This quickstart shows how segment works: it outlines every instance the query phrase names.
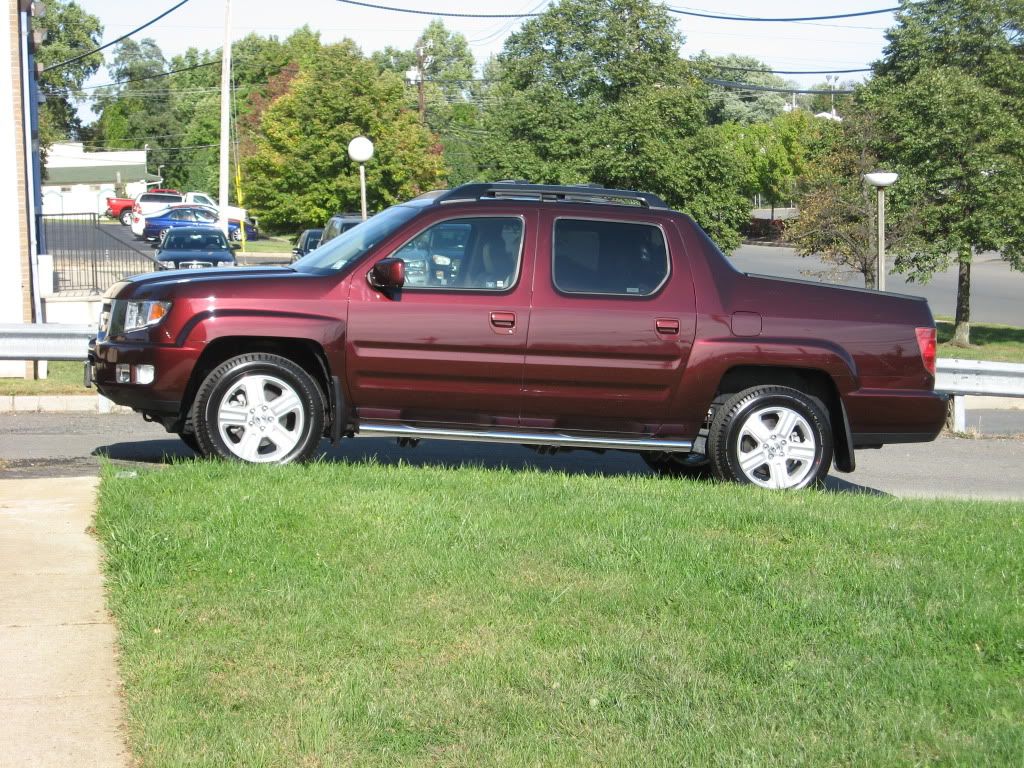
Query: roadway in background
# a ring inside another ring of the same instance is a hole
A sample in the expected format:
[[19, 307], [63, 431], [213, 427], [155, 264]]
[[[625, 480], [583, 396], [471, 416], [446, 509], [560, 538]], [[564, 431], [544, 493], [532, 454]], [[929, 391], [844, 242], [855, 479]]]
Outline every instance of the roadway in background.
[[[1012, 270], [1009, 264], [996, 254], [987, 253], [976, 256], [972, 269], [971, 314], [972, 321], [1024, 326], [1024, 272]], [[815, 257], [799, 257], [793, 248], [771, 246], [743, 245], [732, 254], [732, 261], [741, 271], [863, 287], [863, 277], [858, 274], [837, 274], [836, 268]], [[908, 282], [900, 275], [890, 273], [887, 277], [887, 290], [926, 297], [934, 315], [955, 316], [958, 271], [955, 264], [945, 271], [937, 274], [926, 284]]]
[[[136, 467], [159, 467], [177, 459], [192, 458], [192, 452], [175, 436], [133, 414], [65, 414], [0, 414], [0, 478], [79, 475], [97, 472], [101, 455]], [[858, 470], [852, 474], [831, 474], [827, 486], [835, 492], [859, 492], [907, 497], [938, 497], [1024, 500], [1024, 440], [1004, 438], [967, 439], [943, 437], [933, 443], [888, 446], [880, 450], [864, 450], [857, 453]], [[398, 463], [456, 467], [463, 465], [601, 475], [652, 474], [646, 464], [635, 454], [613, 451], [602, 454], [582, 450], [545, 457], [523, 447], [437, 441], [425, 441], [417, 448], [399, 448], [394, 440], [378, 438], [345, 439], [332, 448], [326, 441], [321, 445], [327, 461], [354, 462], [372, 459], [384, 464]]]

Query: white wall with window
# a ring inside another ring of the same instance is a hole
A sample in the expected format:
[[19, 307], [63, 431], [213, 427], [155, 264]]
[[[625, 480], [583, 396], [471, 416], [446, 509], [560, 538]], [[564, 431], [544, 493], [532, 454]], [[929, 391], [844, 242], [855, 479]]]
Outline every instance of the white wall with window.
[[59, 143], [52, 146], [47, 156], [42, 188], [43, 214], [104, 213], [107, 207], [106, 198], [116, 196], [119, 187], [124, 187], [124, 196], [133, 197], [145, 191], [148, 182], [156, 182], [160, 178], [147, 172], [147, 152], [143, 150], [117, 151], [86, 151], [82, 143]]

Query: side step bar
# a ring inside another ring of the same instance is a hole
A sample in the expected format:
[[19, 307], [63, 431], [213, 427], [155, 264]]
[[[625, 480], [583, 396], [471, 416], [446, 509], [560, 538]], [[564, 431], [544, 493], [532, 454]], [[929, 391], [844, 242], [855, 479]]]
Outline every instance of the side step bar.
[[642, 438], [619, 438], [581, 437], [552, 433], [421, 428], [403, 425], [390, 425], [367, 423], [358, 426], [355, 437], [382, 437], [406, 439], [429, 439], [527, 445], [552, 446], [571, 448], [625, 450], [644, 450], [687, 453], [691, 451], [693, 443], [689, 440], [665, 440]]

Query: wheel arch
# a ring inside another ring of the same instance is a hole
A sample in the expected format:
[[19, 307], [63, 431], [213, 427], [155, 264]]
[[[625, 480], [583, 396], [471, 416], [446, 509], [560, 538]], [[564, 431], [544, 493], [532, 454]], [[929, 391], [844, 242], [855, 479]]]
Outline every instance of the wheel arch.
[[183, 423], [187, 420], [200, 385], [212, 371], [225, 361], [242, 354], [251, 353], [267, 353], [286, 358], [303, 368], [316, 381], [329, 418], [333, 415], [337, 406], [334, 400], [331, 367], [324, 348], [316, 341], [292, 337], [242, 336], [225, 336], [213, 339], [208, 343], [194, 366], [181, 403], [181, 418]]
[[834, 462], [837, 469], [843, 472], [852, 472], [855, 468], [855, 456], [851, 429], [839, 389], [833, 378], [826, 370], [785, 366], [768, 366], [744, 364], [731, 367], [722, 376], [716, 389], [715, 399], [732, 395], [753, 386], [764, 385], [776, 385], [789, 387], [817, 397], [825, 405], [833, 433]]

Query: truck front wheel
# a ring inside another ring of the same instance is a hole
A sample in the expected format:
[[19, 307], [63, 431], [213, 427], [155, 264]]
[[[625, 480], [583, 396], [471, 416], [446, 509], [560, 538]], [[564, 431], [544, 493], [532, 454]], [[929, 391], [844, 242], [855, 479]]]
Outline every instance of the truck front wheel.
[[227, 360], [208, 375], [198, 390], [192, 412], [194, 431], [202, 454], [251, 463], [274, 463], [283, 464], [306, 459], [317, 449], [324, 429], [324, 401], [316, 382], [304, 369], [284, 357], [266, 353], [248, 353]]
[[731, 397], [717, 410], [708, 434], [708, 453], [715, 476], [721, 479], [775, 489], [798, 489], [821, 483], [831, 466], [833, 454], [833, 437], [825, 406], [818, 398], [792, 388], [772, 385], [764, 385], [749, 388]]

